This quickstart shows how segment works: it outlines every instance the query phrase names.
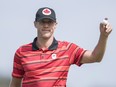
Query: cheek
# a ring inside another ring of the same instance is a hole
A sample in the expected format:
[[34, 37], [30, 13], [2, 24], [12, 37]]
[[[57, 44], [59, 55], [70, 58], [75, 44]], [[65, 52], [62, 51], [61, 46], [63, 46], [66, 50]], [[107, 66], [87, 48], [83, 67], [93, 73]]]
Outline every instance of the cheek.
[[53, 29], [54, 31], [56, 28], [56, 26], [54, 26]]
[[54, 32], [56, 28], [57, 27], [53, 27], [52, 30], [52, 32]]
[[37, 31], [41, 31], [42, 27], [43, 26], [37, 26], [36, 29], [37, 27]]

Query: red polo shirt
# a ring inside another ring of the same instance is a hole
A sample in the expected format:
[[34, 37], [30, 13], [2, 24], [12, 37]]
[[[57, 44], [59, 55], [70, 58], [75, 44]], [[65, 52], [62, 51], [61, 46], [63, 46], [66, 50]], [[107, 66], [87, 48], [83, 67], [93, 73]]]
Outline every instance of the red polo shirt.
[[80, 62], [81, 59], [83, 54], [86, 51], [82, 48], [81, 48], [73, 43], [71, 43], [64, 41], [58, 41], [54, 39], [53, 43], [52, 44], [48, 49], [43, 51], [44, 50], [39, 49], [36, 45], [37, 38], [35, 38], [33, 42], [22, 46], [18, 49], [17, 50], [14, 57], [14, 65], [13, 69], [12, 76], [18, 78], [23, 78], [22, 85], [22, 87], [66, 87], [67, 73], [68, 75], [69, 68], [71, 64], [75, 64], [79, 66], [81, 65]]

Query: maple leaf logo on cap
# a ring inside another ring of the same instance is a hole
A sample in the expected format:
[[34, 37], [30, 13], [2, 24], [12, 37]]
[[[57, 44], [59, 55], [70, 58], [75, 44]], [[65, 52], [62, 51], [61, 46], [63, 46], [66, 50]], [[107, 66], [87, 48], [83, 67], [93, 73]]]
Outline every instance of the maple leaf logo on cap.
[[51, 14], [51, 10], [47, 8], [43, 9], [42, 13], [45, 15], [50, 15]]

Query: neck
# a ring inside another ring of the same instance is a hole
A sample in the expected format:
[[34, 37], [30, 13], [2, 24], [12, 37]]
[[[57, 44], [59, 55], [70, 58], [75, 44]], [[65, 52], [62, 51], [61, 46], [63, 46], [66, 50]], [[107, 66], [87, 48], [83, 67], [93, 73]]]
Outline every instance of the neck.
[[54, 38], [52, 37], [48, 38], [50, 39], [45, 39], [37, 37], [37, 43], [36, 43], [38, 47], [42, 49], [43, 50], [47, 49], [52, 43]]

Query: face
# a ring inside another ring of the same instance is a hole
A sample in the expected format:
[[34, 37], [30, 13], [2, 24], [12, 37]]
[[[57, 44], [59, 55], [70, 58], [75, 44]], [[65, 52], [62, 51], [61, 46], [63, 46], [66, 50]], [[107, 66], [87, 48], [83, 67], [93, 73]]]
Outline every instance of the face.
[[53, 37], [53, 34], [57, 24], [56, 22], [50, 19], [43, 19], [39, 21], [34, 23], [36, 28], [37, 28], [37, 33], [39, 38], [48, 39], [51, 37]]

